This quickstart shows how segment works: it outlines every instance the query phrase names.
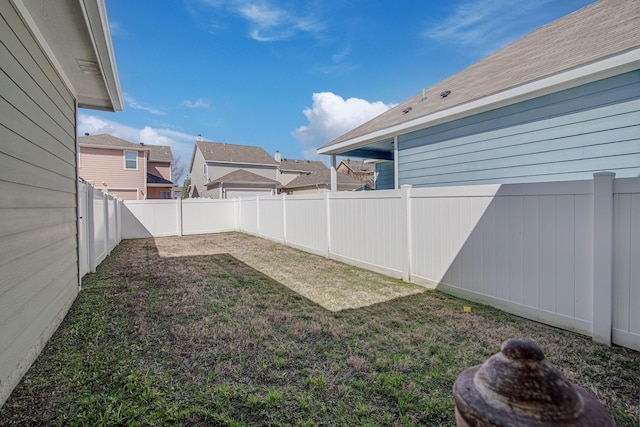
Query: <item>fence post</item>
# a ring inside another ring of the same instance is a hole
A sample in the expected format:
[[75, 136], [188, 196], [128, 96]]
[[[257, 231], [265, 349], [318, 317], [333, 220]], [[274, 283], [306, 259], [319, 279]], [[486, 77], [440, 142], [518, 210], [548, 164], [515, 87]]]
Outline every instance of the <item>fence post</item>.
[[324, 193], [325, 208], [326, 218], [326, 242], [325, 257], [330, 259], [331, 255], [331, 219], [330, 200], [330, 196], [331, 192], [328, 191]]
[[109, 241], [109, 232], [110, 234], [109, 225], [109, 195], [103, 192], [102, 194], [103, 200], [103, 213], [105, 224], [104, 230], [105, 230], [104, 236], [104, 240], [105, 244], [104, 247], [106, 256], [110, 254]]
[[401, 238], [402, 252], [402, 280], [407, 282], [411, 281], [411, 209], [410, 202], [412, 185], [406, 184], [401, 186], [401, 211], [400, 220], [405, 222], [402, 225], [402, 234]]
[[178, 198], [176, 206], [177, 212], [176, 211], [177, 222], [176, 227], [177, 225], [177, 235], [179, 236], [183, 236], [183, 228], [184, 230], [183, 221], [183, 205], [182, 198]]
[[286, 194], [282, 192], [282, 209], [283, 213], [282, 218], [283, 216], [283, 244], [287, 246], [287, 225], [286, 204]]
[[94, 200], [94, 188], [91, 184], [87, 184], [87, 232], [88, 258], [88, 270], [92, 273], [96, 271], [95, 252], [95, 223]]
[[260, 227], [260, 197], [258, 194], [256, 197], [256, 216], [257, 214], [256, 223], [256, 232], [257, 236], [261, 236]]
[[612, 326], [613, 280], [613, 186], [615, 173], [609, 172], [594, 173], [593, 196], [593, 251], [593, 305], [592, 338], [594, 342], [611, 346]]

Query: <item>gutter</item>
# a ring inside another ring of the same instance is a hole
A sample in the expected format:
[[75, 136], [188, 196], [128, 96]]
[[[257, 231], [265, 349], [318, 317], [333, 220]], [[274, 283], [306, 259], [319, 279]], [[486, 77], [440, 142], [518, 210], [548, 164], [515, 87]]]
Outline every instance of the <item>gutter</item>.
[[433, 113], [402, 123], [343, 141], [333, 145], [322, 147], [317, 150], [317, 154], [339, 154], [346, 151], [363, 147], [372, 143], [391, 139], [395, 136], [437, 125], [531, 99], [635, 70], [640, 69], [640, 47], [620, 54], [558, 73], [475, 100]]

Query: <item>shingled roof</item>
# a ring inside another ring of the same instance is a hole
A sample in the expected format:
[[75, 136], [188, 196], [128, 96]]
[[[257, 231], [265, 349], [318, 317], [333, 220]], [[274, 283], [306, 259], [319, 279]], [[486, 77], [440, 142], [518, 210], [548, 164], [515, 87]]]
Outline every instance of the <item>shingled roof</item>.
[[[498, 108], [500, 102], [491, 95], [506, 93], [514, 103], [529, 98], [529, 94], [543, 89], [525, 85], [626, 53], [624, 60], [607, 64], [610, 68], [603, 71], [583, 70], [586, 76], [598, 76], [591, 79], [607, 77], [605, 71], [615, 74], [637, 69], [640, 61], [640, 0], [601, 0], [546, 25], [426, 90], [423, 97], [422, 92], [364, 124], [331, 141], [319, 149], [320, 153], [329, 154], [339, 152], [337, 145], [345, 147], [387, 138], [400, 131], [406, 132], [422, 127], [427, 123], [439, 123], [472, 114], [472, 110]], [[546, 89], [561, 89], [585, 83], [585, 77], [577, 74], [571, 80], [545, 81]], [[509, 103], [503, 99], [502, 105]]]
[[238, 169], [212, 181], [206, 184], [207, 188], [221, 183], [228, 184], [259, 184], [275, 186], [279, 184], [277, 181], [270, 179], [242, 169]]
[[196, 141], [197, 147], [203, 155], [206, 161], [225, 163], [270, 165], [277, 166], [278, 162], [273, 158], [261, 147], [253, 146], [236, 145], [223, 143], [200, 141]]
[[82, 146], [89, 146], [109, 148], [120, 148], [141, 151], [148, 151], [148, 146], [133, 143], [108, 134], [98, 134], [96, 135], [87, 135], [78, 137], [78, 143]]
[[[285, 189], [291, 189], [314, 186], [329, 187], [331, 182], [331, 176], [329, 168], [321, 162], [317, 161], [313, 161], [315, 168], [315, 170], [300, 175], [284, 186]], [[351, 186], [354, 188], [362, 187], [363, 183], [349, 176], [342, 173], [337, 173], [337, 183], [340, 185]]]
[[173, 161], [174, 159], [172, 154], [171, 147], [167, 146], [153, 145], [146, 145], [144, 146], [150, 150], [149, 159], [150, 162], [164, 162], [169, 163]]

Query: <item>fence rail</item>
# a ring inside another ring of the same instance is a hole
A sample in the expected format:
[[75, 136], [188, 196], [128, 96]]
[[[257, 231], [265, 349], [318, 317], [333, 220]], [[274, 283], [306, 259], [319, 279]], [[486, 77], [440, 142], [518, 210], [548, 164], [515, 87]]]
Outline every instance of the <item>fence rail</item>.
[[259, 196], [230, 200], [126, 201], [123, 216], [123, 238], [207, 233], [239, 230], [320, 255], [325, 256], [496, 307], [512, 313], [590, 336], [597, 342], [618, 344], [640, 350], [640, 313], [636, 308], [640, 303], [640, 178], [615, 179], [612, 173], [597, 173], [592, 180], [582, 181], [455, 187], [424, 188], [362, 192], [327, 193], [304, 195]]

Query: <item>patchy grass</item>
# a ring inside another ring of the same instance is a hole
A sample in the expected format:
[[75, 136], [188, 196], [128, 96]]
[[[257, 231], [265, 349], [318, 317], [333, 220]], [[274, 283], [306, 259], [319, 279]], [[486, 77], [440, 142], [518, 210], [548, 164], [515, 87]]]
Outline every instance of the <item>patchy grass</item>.
[[[454, 426], [452, 385], [460, 371], [481, 363], [498, 351], [503, 340], [515, 337], [534, 339], [543, 349], [548, 359], [571, 380], [591, 391], [609, 410], [619, 425], [638, 426], [640, 353], [622, 348], [596, 345], [590, 339], [474, 304], [239, 233], [217, 235], [124, 241], [95, 273], [84, 278], [83, 289], [66, 319], [0, 412], [0, 425], [105, 425], [128, 424], [167, 425], [356, 425], [367, 426], [390, 425]], [[472, 305], [472, 313], [463, 312], [463, 305]]]

